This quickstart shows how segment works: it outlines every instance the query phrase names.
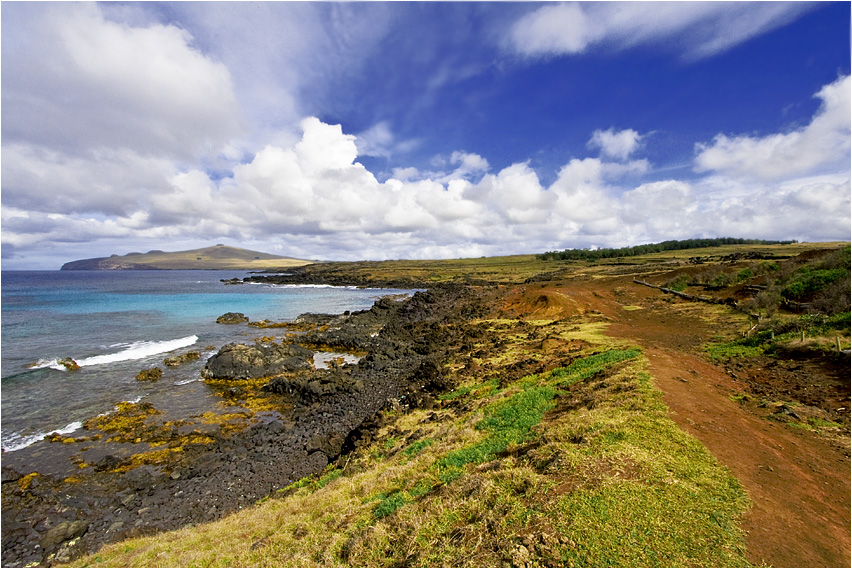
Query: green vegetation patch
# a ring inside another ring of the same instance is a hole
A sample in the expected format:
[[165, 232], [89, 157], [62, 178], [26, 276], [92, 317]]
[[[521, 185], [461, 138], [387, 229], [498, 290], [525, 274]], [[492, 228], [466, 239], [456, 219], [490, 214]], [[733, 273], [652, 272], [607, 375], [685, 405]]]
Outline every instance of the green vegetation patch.
[[604, 248], [592, 250], [582, 249], [569, 249], [559, 252], [549, 252], [537, 255], [536, 258], [543, 260], [593, 260], [620, 257], [629, 257], [669, 251], [714, 247], [725, 245], [772, 245], [796, 243], [796, 240], [786, 241], [771, 241], [737, 238], [709, 238], [707, 239], [671, 240], [658, 243], [619, 248]]
[[450, 453], [436, 463], [440, 479], [445, 482], [449, 482], [461, 476], [463, 467], [468, 464], [477, 464], [493, 458], [497, 454], [503, 452], [510, 444], [523, 442], [530, 432], [531, 428], [541, 422], [544, 413], [554, 406], [552, 401], [558, 391], [550, 386], [532, 387], [505, 400], [492, 404], [485, 409], [485, 418], [476, 424], [476, 429], [486, 432], [489, 436], [481, 442]]
[[850, 312], [847, 311], [830, 316], [818, 314], [807, 314], [791, 317], [766, 320], [753, 332], [744, 337], [729, 341], [717, 341], [706, 345], [705, 349], [711, 358], [717, 360], [753, 357], [764, 355], [773, 355], [781, 349], [805, 338], [815, 340], [811, 349], [824, 352], [836, 351], [835, 337], [850, 335]]
[[620, 362], [635, 358], [642, 352], [637, 348], [619, 349], [606, 351], [576, 360], [566, 367], [555, 370], [551, 373], [550, 378], [556, 380], [563, 385], [567, 385], [587, 378], [610, 366]]
[[[194, 566], [215, 564], [224, 559], [234, 566], [748, 566], [737, 520], [748, 504], [744, 491], [728, 471], [719, 465], [697, 440], [680, 430], [669, 418], [660, 393], [654, 389], [639, 350], [611, 346], [551, 372], [522, 377], [487, 398], [471, 398], [460, 413], [443, 412], [443, 418], [424, 423], [425, 411], [401, 416], [395, 428], [422, 428], [429, 433], [397, 453], [386, 453], [386, 440], [378, 440], [344, 472], [333, 467], [290, 486], [304, 489], [237, 513], [219, 522], [129, 541], [129, 547], [116, 543], [77, 563], [88, 566]], [[595, 406], [579, 404], [593, 396]], [[394, 449], [404, 435], [395, 435]]]

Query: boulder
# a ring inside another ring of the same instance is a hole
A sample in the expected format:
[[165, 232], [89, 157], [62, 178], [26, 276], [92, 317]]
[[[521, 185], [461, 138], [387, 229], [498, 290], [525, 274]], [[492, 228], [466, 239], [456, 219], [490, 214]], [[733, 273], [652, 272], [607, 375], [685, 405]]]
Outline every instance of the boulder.
[[342, 433], [335, 432], [325, 434], [317, 434], [311, 437], [307, 443], [305, 449], [308, 455], [316, 451], [320, 451], [328, 457], [329, 461], [337, 458], [340, 454], [345, 442], [345, 438]]
[[249, 321], [249, 318], [242, 313], [229, 312], [224, 314], [217, 318], [216, 322], [220, 324], [237, 324]]
[[13, 482], [23, 478], [22, 474], [13, 468], [5, 465], [0, 467], [0, 471], [2, 474], [2, 483]]
[[50, 550], [62, 543], [80, 536], [87, 531], [90, 521], [78, 520], [76, 521], [62, 521], [47, 531], [45, 535], [40, 539], [39, 544], [43, 550]]
[[108, 471], [113, 470], [118, 468], [122, 465], [123, 461], [119, 458], [113, 455], [106, 455], [97, 462], [94, 466], [95, 471], [100, 472]]
[[253, 379], [272, 376], [288, 372], [293, 372], [312, 369], [313, 352], [296, 344], [275, 344], [265, 345], [257, 343], [252, 345], [240, 344], [227, 344], [208, 360], [201, 372], [203, 377], [207, 379]]
[[141, 370], [136, 376], [136, 381], [156, 381], [160, 379], [163, 374], [163, 370], [157, 367], [153, 367], [155, 368]]
[[74, 359], [70, 358], [64, 358], [57, 360], [57, 363], [63, 366], [70, 371], [75, 371], [80, 369], [80, 367]]
[[164, 364], [171, 367], [175, 367], [194, 360], [200, 359], [201, 355], [199, 351], [190, 351], [182, 354], [166, 357], [163, 361]]

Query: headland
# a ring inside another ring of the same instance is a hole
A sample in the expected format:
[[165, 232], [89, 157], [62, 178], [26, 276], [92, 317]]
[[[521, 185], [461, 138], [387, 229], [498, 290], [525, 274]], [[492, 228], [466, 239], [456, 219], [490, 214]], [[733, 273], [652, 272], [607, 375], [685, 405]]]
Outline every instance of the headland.
[[275, 255], [218, 244], [211, 247], [175, 252], [152, 250], [146, 253], [134, 252], [123, 255], [117, 255], [73, 261], [64, 264], [60, 270], [212, 270], [235, 269], [253, 270], [278, 269], [289, 267], [302, 266], [313, 262], [310, 261]]

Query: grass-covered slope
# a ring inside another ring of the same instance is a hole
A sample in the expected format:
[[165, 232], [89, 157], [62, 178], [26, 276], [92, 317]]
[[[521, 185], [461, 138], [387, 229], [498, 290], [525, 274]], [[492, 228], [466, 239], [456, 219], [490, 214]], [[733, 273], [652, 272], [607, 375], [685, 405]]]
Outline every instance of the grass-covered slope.
[[[483, 342], [445, 368], [457, 384], [438, 409], [388, 412], [395, 417], [375, 443], [315, 476], [305, 479], [241, 512], [214, 523], [110, 545], [76, 563], [85, 566], [747, 566], [737, 520], [748, 504], [740, 484], [694, 439], [679, 429], [670, 419], [648, 372], [642, 351], [603, 336], [604, 325], [589, 315], [569, 319], [536, 321], [488, 320], [478, 322], [483, 332], [498, 333], [500, 349]], [[509, 372], [532, 363], [547, 364], [538, 346], [560, 346], [558, 367], [530, 375]]]
[[88, 259], [70, 262], [63, 265], [62, 270], [90, 270], [189, 269], [239, 269], [254, 270], [275, 269], [309, 264], [311, 261], [302, 260], [222, 245], [185, 251], [169, 252], [154, 250], [144, 253], [130, 253], [122, 256], [114, 255], [110, 257]]

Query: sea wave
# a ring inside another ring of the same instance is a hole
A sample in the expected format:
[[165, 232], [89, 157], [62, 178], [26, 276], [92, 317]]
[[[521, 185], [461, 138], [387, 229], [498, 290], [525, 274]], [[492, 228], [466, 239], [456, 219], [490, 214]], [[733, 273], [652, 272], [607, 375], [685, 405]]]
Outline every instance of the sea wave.
[[66, 434], [70, 434], [82, 428], [82, 422], [76, 421], [67, 425], [61, 429], [38, 433], [31, 435], [23, 435], [20, 433], [12, 433], [11, 435], [3, 437], [2, 448], [3, 452], [11, 452], [20, 450], [44, 439], [44, 437], [54, 433], [62, 435]]
[[[196, 343], [199, 339], [195, 334], [187, 337], [164, 341], [141, 341], [123, 345], [126, 349], [116, 352], [78, 359], [74, 359], [80, 367], [92, 366], [140, 359], [190, 346]], [[57, 358], [52, 359], [41, 359], [30, 368], [38, 369], [47, 367], [65, 372], [66, 367], [58, 362]]]

